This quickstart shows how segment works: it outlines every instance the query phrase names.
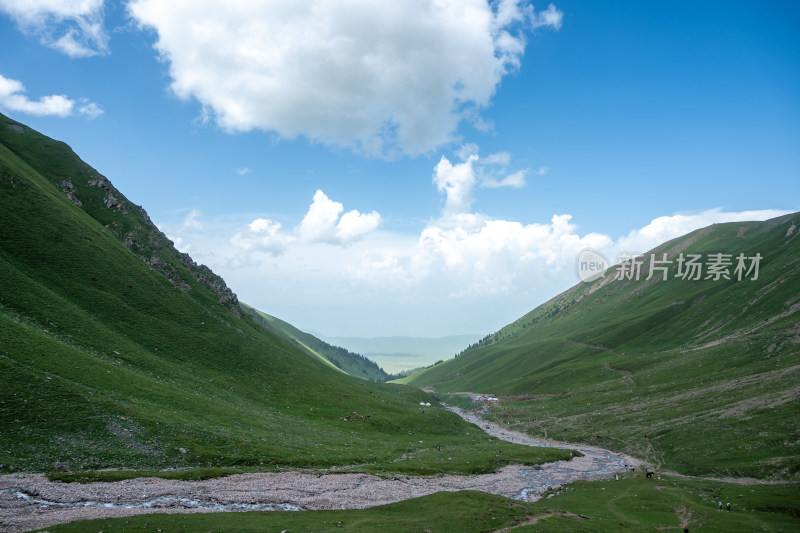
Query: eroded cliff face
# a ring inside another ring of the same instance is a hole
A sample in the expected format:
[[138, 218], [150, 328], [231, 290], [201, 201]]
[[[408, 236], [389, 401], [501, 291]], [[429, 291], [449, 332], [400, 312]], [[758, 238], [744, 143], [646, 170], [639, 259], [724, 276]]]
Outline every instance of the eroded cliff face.
[[[48, 154], [49, 168], [37, 168], [40, 173], [53, 183], [69, 201], [84, 211], [114, 234], [124, 245], [143, 261], [162, 274], [177, 287], [185, 291], [191, 291], [191, 279], [196, 280], [217, 296], [220, 303], [236, 315], [240, 314], [239, 300], [222, 278], [205, 265], [198, 264], [188, 255], [177, 250], [173, 242], [164, 235], [152, 221], [143, 207], [133, 204], [105, 177], [80, 159], [66, 144], [52, 140], [0, 114], [0, 124], [5, 123], [1, 137], [18, 156], [33, 163], [45, 158], [32, 158], [39, 152]], [[14, 150], [15, 137], [22, 141], [25, 136], [35, 137], [34, 142], [20, 143], [21, 150]]]

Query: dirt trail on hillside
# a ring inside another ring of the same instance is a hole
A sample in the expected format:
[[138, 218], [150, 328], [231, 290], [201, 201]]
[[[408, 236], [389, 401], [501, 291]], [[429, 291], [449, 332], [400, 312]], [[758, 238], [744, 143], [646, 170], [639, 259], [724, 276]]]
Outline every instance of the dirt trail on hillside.
[[226, 511], [271, 510], [354, 509], [391, 503], [443, 491], [477, 490], [527, 501], [535, 501], [549, 487], [579, 480], [592, 480], [608, 478], [630, 466], [638, 464], [637, 460], [594, 447], [536, 440], [520, 433], [490, 425], [471, 414], [450, 408], [494, 437], [517, 443], [536, 446], [553, 446], [578, 450], [585, 456], [532, 467], [508, 466], [492, 474], [465, 476], [450, 475], [434, 477], [397, 476], [385, 478], [367, 474], [345, 473], [316, 474], [292, 472], [243, 474], [203, 481], [180, 481], [155, 478], [142, 478], [118, 482], [71, 484], [48, 481], [43, 474], [12, 474], [0, 476], [0, 531], [19, 532], [76, 520], [154, 513], [180, 513]]

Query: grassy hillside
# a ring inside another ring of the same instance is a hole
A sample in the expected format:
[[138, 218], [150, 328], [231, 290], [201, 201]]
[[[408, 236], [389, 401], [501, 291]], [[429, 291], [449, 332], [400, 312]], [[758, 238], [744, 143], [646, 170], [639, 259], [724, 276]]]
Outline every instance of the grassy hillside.
[[352, 376], [379, 382], [387, 381], [388, 374], [374, 362], [362, 355], [351, 352], [343, 348], [329, 344], [310, 334], [302, 331], [282, 320], [242, 303], [241, 306], [243, 310], [264, 326], [292, 341], [313, 355]]
[[[434, 386], [437, 391], [468, 391], [497, 393], [506, 401], [492, 414], [531, 434], [592, 443], [648, 459], [652, 464], [686, 473], [799, 479], [800, 475], [800, 429], [798, 425], [800, 386], [800, 215], [796, 214], [765, 221], [712, 225], [653, 249], [656, 259], [671, 259], [666, 281], [661, 271], [648, 281], [651, 255], [646, 253], [639, 279], [616, 279], [616, 269], [592, 283], [580, 283], [454, 358], [412, 376], [412, 384]], [[676, 277], [679, 254], [702, 254], [701, 263], [708, 264], [708, 254], [732, 254], [729, 279], [707, 279], [693, 280]], [[740, 252], [747, 258], [762, 255], [757, 280], [752, 273], [739, 281], [734, 271]]]
[[[106, 468], [157, 469], [172, 467], [238, 467], [249, 469], [351, 465], [364, 469], [414, 472], [491, 470], [498, 466], [496, 445], [484, 443], [468, 455], [475, 442], [464, 437], [473, 427], [443, 409], [420, 410], [418, 403], [432, 397], [412, 388], [378, 384], [346, 376], [240, 313], [237, 298], [217, 275], [176, 251], [141, 208], [133, 205], [102, 176], [76, 156], [70, 148], [0, 114], [0, 428], [0, 471], [51, 470], [57, 462], [69, 465], [73, 470]], [[535, 462], [564, 455], [564, 451], [532, 451], [511, 444], [503, 450], [504, 461]], [[430, 441], [444, 446], [442, 453], [461, 459], [449, 462], [429, 450]]]

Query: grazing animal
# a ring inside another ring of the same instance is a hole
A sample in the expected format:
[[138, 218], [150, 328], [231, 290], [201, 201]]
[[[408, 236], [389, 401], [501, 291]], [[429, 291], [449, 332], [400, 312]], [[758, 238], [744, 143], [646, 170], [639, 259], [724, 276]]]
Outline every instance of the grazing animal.
[[652, 471], [646, 471], [646, 478], [653, 478], [654, 472]]

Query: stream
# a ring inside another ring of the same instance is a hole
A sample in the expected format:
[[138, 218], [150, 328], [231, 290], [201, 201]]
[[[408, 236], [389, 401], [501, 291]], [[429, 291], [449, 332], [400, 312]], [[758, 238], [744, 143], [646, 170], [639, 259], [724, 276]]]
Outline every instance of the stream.
[[494, 473], [468, 476], [448, 475], [432, 477], [401, 476], [385, 478], [363, 473], [331, 473], [319, 474], [296, 472], [250, 473], [199, 481], [181, 481], [156, 478], [140, 478], [116, 482], [72, 483], [51, 482], [42, 474], [17, 473], [0, 476], [0, 532], [19, 532], [71, 521], [152, 513], [174, 513], [269, 510], [356, 509], [391, 503], [442, 491], [477, 490], [526, 501], [535, 501], [549, 488], [579, 480], [595, 480], [609, 478], [638, 464], [636, 459], [595, 447], [534, 439], [524, 434], [490, 424], [474, 415], [452, 407], [446, 407], [492, 436], [518, 444], [566, 448], [580, 451], [584, 456], [532, 467], [509, 465]]

